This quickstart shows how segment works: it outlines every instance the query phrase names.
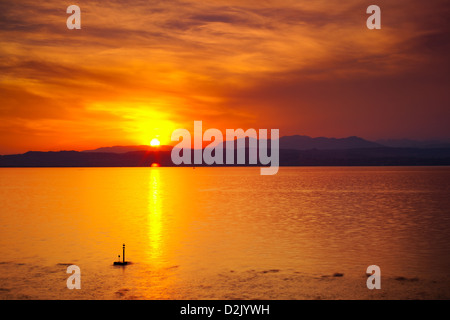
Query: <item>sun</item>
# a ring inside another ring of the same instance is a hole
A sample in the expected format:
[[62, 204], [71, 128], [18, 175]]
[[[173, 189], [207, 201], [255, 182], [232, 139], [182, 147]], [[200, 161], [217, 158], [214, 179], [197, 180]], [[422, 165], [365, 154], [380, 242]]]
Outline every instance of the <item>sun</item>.
[[156, 138], [155, 138], [151, 140], [150, 145], [150, 146], [155, 147], [160, 146], [160, 141]]

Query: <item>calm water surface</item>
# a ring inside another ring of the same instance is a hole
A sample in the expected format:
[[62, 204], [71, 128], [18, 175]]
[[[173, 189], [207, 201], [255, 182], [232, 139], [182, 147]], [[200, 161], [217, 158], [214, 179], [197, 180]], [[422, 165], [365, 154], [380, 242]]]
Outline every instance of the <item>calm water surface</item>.
[[[122, 168], [0, 168], [0, 298], [79, 298], [86, 299], [137, 298], [160, 299], [183, 298], [208, 298], [219, 281], [227, 281], [230, 273], [254, 270], [280, 270], [317, 276], [342, 272], [349, 276], [362, 274], [370, 264], [380, 265], [383, 275], [431, 278], [446, 274], [450, 268], [450, 167], [373, 167], [369, 168], [322, 167], [318, 168], [281, 168], [276, 176], [259, 176], [259, 168]], [[67, 290], [65, 269], [71, 264], [79, 265], [82, 273], [82, 290]], [[111, 266], [121, 252], [123, 242], [127, 247], [126, 258], [134, 263], [124, 268]]]

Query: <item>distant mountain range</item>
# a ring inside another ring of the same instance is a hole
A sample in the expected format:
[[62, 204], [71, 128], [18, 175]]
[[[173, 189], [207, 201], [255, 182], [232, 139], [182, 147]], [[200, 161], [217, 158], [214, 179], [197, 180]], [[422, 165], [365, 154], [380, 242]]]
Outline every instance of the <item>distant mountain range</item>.
[[402, 148], [450, 148], [450, 141], [428, 140], [423, 141], [419, 141], [407, 139], [383, 139], [381, 140], [377, 140], [376, 143], [389, 147]]
[[[342, 150], [296, 150], [280, 149], [280, 166], [390, 166], [394, 165], [401, 166], [415, 166], [450, 165], [450, 148], [438, 149], [397, 148], [382, 147], [378, 148], [346, 149]], [[154, 163], [158, 163], [162, 166], [175, 166], [171, 159], [171, 151], [139, 151], [123, 153], [113, 153], [66, 151], [58, 152], [28, 152], [24, 154], [0, 156], [0, 167], [147, 167]], [[249, 149], [245, 150], [248, 160]]]
[[[302, 135], [282, 136], [279, 143], [280, 149], [299, 150], [310, 150], [314, 149], [321, 150], [340, 150], [364, 148], [378, 148], [382, 147], [405, 148], [450, 148], [450, 142], [437, 141], [433, 140], [427, 141], [418, 141], [405, 139], [393, 140], [378, 140], [375, 142], [369, 141], [359, 137], [353, 136], [345, 138], [334, 138], [318, 137], [314, 138]], [[91, 150], [86, 150], [82, 152], [110, 153], [124, 153], [138, 151], [152, 151], [155, 149], [148, 145], [140, 145], [136, 146], [123, 146], [103, 147]], [[165, 145], [158, 148], [162, 151], [169, 151], [174, 147]]]
[[312, 138], [308, 136], [298, 135], [291, 136], [280, 137], [280, 149], [303, 150], [317, 149], [320, 150], [339, 150], [359, 148], [370, 148], [383, 147], [383, 145], [360, 138], [355, 136], [344, 138], [330, 138], [322, 137]]
[[[280, 137], [280, 166], [364, 166], [399, 165], [403, 166], [414, 165], [450, 165], [450, 144], [445, 142], [421, 142], [409, 140], [380, 140], [373, 142], [357, 137], [351, 137], [338, 139], [321, 137], [313, 138], [306, 136], [297, 135]], [[43, 152], [29, 152], [22, 154], [0, 156], [0, 167], [134, 167], [149, 166], [155, 162], [163, 166], [174, 166], [171, 160], [171, 154], [172, 146], [161, 146], [157, 148], [144, 145], [138, 146], [121, 146], [105, 147], [92, 150], [78, 151]], [[245, 152], [248, 156], [248, 146]], [[224, 149], [224, 155], [228, 152]]]

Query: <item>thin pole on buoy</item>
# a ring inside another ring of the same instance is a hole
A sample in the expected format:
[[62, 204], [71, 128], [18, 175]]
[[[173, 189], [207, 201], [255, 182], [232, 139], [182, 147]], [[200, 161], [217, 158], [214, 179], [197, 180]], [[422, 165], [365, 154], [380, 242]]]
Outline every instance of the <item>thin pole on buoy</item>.
[[123, 244], [123, 250], [122, 261], [120, 261], [120, 255], [118, 255], [118, 261], [115, 261], [113, 264], [113, 265], [118, 266], [124, 266], [128, 264], [130, 262], [125, 261], [125, 244]]

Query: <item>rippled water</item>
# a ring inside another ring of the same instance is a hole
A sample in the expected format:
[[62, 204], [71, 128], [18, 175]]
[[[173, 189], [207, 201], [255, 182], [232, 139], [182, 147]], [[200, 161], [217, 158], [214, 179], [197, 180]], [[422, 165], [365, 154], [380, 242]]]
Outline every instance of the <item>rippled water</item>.
[[[245, 279], [255, 292], [275, 289], [268, 286], [261, 274], [283, 272], [314, 277], [339, 272], [349, 276], [365, 274], [366, 267], [373, 264], [381, 266], [383, 275], [426, 278], [436, 278], [447, 273], [450, 267], [450, 167], [329, 167], [314, 168], [281, 168], [276, 176], [259, 176], [259, 168], [110, 168], [14, 168], [0, 169], [0, 298], [84, 299], [139, 298], [157, 299], [224, 298], [250, 298], [240, 286]], [[66, 267], [74, 263], [81, 268], [83, 290], [67, 290], [66, 285]], [[125, 268], [111, 266], [122, 251], [122, 243], [126, 243], [126, 258], [133, 263]]]

